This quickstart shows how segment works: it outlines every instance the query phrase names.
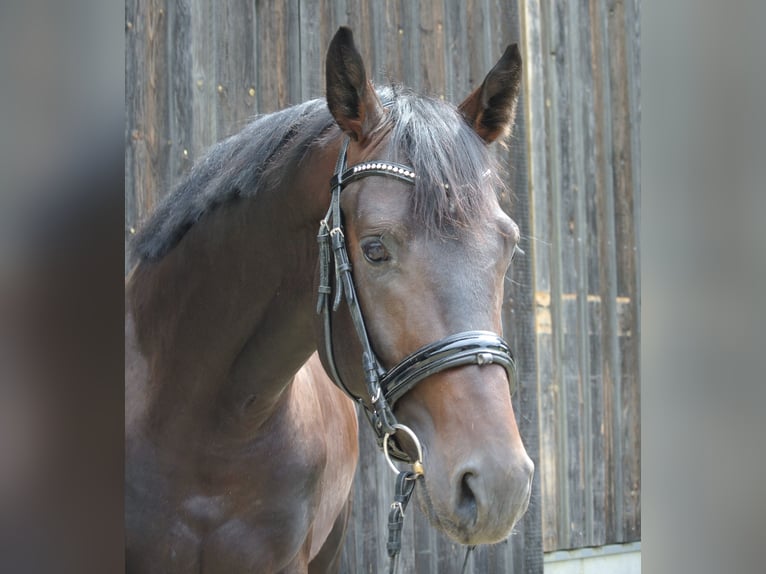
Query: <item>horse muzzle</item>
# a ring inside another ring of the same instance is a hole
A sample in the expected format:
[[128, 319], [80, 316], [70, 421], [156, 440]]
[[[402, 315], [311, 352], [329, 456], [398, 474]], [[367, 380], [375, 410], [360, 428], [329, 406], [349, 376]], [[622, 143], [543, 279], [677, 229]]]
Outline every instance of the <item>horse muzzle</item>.
[[507, 538], [528, 507], [534, 470], [534, 465], [525, 452], [512, 463], [487, 460], [478, 457], [467, 462], [443, 481], [427, 471], [415, 493], [418, 505], [432, 524], [460, 544], [472, 545], [497, 543]]

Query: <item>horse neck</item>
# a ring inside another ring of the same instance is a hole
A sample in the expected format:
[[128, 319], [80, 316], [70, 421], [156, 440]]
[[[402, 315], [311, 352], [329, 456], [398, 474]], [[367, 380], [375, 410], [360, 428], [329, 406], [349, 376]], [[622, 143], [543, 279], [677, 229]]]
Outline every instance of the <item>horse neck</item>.
[[336, 145], [312, 151], [293, 173], [286, 173], [279, 188], [259, 190], [254, 197], [224, 204], [193, 225], [179, 245], [157, 263], [140, 263], [129, 280], [129, 304], [139, 349], [147, 363], [149, 389], [146, 394], [149, 424], [164, 426], [172, 412], [199, 430], [202, 421], [209, 420], [214, 427], [221, 427], [221, 421], [247, 421], [256, 426], [269, 417], [296, 372], [316, 348], [314, 324], [314, 278], [317, 262], [316, 232], [329, 202], [329, 181], [338, 149]]

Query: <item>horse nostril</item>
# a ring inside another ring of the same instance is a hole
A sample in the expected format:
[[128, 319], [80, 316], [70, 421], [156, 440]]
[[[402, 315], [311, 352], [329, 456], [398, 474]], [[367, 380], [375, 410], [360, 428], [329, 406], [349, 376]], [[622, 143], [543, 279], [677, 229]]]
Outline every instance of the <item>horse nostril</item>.
[[475, 481], [475, 476], [473, 472], [465, 472], [462, 476], [459, 482], [459, 488], [457, 504], [457, 509], [458, 513], [464, 522], [471, 524], [475, 523], [478, 509], [476, 495], [471, 483]]

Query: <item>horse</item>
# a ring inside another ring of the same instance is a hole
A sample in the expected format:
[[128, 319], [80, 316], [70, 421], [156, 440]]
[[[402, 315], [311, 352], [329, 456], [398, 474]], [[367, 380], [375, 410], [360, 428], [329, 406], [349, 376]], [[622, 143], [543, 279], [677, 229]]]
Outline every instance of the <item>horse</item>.
[[504, 278], [519, 239], [519, 228], [500, 207], [495, 192], [502, 183], [488, 145], [505, 137], [512, 126], [521, 79], [519, 48], [511, 45], [480, 85], [458, 106], [414, 93], [401, 86], [374, 87], [349, 29], [342, 26], [332, 39], [326, 57], [326, 96], [258, 117], [238, 133], [215, 145], [147, 220], [131, 242], [132, 268], [126, 280], [126, 563], [128, 572], [259, 572], [308, 573], [337, 572], [350, 510], [350, 495], [358, 457], [357, 405], [367, 414], [387, 454], [417, 464], [415, 501], [433, 525], [459, 544], [474, 545], [504, 540], [527, 508], [534, 467], [522, 444], [511, 405], [512, 355], [500, 336]]

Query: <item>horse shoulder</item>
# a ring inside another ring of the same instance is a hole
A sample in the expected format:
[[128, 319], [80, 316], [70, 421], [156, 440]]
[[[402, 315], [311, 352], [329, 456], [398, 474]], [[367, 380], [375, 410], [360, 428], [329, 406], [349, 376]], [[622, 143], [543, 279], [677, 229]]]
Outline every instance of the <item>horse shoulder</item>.
[[321, 495], [313, 526], [310, 556], [315, 557], [326, 541], [350, 497], [352, 484], [358, 460], [357, 416], [353, 402], [333, 384], [322, 368], [318, 355], [314, 353], [296, 376], [295, 384], [306, 389], [305, 393], [311, 397], [318, 407], [315, 411], [317, 431], [321, 437], [326, 454], [325, 463], [320, 471], [320, 487]]

